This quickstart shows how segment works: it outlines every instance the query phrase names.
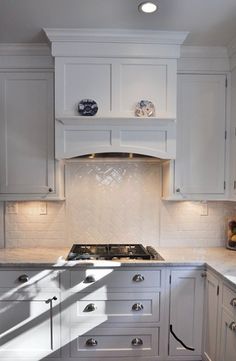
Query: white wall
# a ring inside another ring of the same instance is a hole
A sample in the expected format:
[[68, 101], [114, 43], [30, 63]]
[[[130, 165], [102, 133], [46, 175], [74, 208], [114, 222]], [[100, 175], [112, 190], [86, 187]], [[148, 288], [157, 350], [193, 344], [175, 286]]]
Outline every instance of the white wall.
[[160, 166], [155, 162], [146, 163], [135, 161], [130, 162], [124, 161], [104, 163], [86, 161], [78, 163], [71, 163], [67, 164], [66, 181], [66, 202], [47, 202], [47, 215], [41, 215], [40, 202], [18, 202], [18, 214], [6, 214], [5, 226], [7, 247], [58, 247], [69, 246], [73, 243], [79, 242], [83, 243], [96, 242], [124, 243], [137, 242], [149, 245], [165, 247], [173, 246], [194, 247], [223, 246], [225, 242], [225, 230], [227, 218], [236, 213], [236, 203], [230, 202], [208, 202], [208, 216], [201, 216], [202, 206], [200, 202], [168, 202], [160, 200]]

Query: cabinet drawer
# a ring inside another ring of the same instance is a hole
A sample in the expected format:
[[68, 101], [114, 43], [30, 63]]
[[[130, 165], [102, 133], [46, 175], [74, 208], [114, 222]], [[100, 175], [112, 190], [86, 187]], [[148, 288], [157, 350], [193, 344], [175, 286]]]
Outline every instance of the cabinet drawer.
[[70, 354], [73, 357], [92, 357], [97, 358], [102, 356], [106, 357], [125, 356], [157, 356], [159, 353], [159, 328], [142, 328], [137, 329], [135, 328], [107, 328], [91, 330], [86, 334], [78, 335], [78, 330], [74, 327], [71, 331]]
[[236, 292], [234, 292], [230, 289], [224, 285], [223, 288], [223, 305], [225, 309], [231, 313], [235, 318], [236, 316]]
[[223, 310], [222, 314], [221, 327], [221, 334], [220, 351], [220, 355], [219, 360], [222, 361], [235, 361], [236, 349], [236, 319], [234, 319], [225, 312]]
[[103, 322], [113, 322], [111, 323], [127, 322], [131, 323], [136, 322], [160, 322], [160, 293], [128, 293], [110, 293], [100, 289], [85, 296], [76, 293], [76, 298], [71, 307], [70, 317], [71, 323], [78, 322], [86, 322], [91, 324]]
[[30, 286], [40, 288], [59, 288], [59, 272], [52, 270], [25, 270], [9, 270], [0, 271], [0, 288], [11, 288], [26, 287]]
[[85, 289], [88, 287], [94, 286], [94, 288], [105, 286], [110, 289], [117, 288], [126, 288], [133, 291], [135, 290], [139, 290], [143, 288], [157, 288], [161, 287], [161, 270], [144, 270], [140, 269], [128, 270], [101, 269], [100, 269], [89, 269], [82, 271], [71, 271], [70, 282], [71, 292], [77, 292]]

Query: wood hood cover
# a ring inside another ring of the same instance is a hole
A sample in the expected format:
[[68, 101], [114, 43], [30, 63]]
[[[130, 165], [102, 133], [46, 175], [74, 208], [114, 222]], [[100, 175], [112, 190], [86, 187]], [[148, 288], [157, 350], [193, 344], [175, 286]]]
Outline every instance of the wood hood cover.
[[[180, 55], [180, 47], [187, 35], [187, 32], [139, 31], [101, 29], [43, 29], [51, 42], [52, 54], [55, 58], [55, 110], [56, 118], [55, 135], [56, 159], [70, 158], [92, 153], [120, 152], [125, 153], [136, 153], [166, 159], [174, 159], [176, 151], [176, 97], [177, 59]], [[145, 118], [135, 116], [134, 111], [136, 104], [141, 100], [151, 100], [155, 107], [155, 116]], [[78, 103], [83, 99], [94, 99], [98, 105], [98, 113], [94, 116], [86, 117], [78, 114]]]

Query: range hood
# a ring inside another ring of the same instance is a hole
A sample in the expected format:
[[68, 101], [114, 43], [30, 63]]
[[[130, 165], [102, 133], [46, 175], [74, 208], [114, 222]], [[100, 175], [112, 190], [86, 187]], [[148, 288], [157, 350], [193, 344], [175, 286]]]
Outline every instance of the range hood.
[[[134, 31], [127, 30], [95, 29], [45, 29], [46, 34], [51, 43], [52, 54], [55, 58], [55, 153], [57, 159], [67, 159], [93, 153], [133, 153], [166, 159], [174, 159], [176, 152], [176, 96], [177, 60], [180, 55], [180, 46], [188, 34], [184, 32]], [[78, 103], [83, 99], [94, 99], [98, 105], [98, 113], [94, 116], [87, 117], [78, 115]], [[152, 101], [155, 107], [155, 115], [151, 117], [138, 117], [134, 115], [134, 110], [137, 103], [142, 99]]]

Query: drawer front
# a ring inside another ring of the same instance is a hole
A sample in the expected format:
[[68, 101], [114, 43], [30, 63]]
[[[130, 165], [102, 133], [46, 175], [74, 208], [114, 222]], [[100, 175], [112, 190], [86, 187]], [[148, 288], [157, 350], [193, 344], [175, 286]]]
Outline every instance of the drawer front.
[[226, 286], [224, 284], [223, 289], [223, 304], [224, 308], [228, 311], [235, 317], [236, 317], [236, 293], [234, 292]]
[[59, 272], [52, 270], [34, 270], [36, 271], [29, 270], [25, 270], [9, 270], [0, 271], [0, 288], [28, 288], [29, 286], [41, 289], [42, 288], [59, 288]]
[[102, 356], [106, 357], [119, 356], [158, 356], [159, 352], [159, 328], [142, 328], [137, 329], [135, 328], [105, 328], [92, 330], [86, 334], [78, 335], [78, 330], [74, 327], [71, 331], [70, 353], [71, 357], [92, 357], [96, 358]]
[[137, 290], [144, 288], [154, 288], [156, 289], [161, 287], [161, 270], [146, 270], [142, 269], [126, 270], [102, 269], [89, 269], [81, 271], [71, 271], [70, 282], [71, 292], [77, 292], [83, 290], [89, 287], [94, 286], [94, 288], [105, 286], [110, 289], [119, 288], [127, 289], [132, 291]]
[[82, 294], [78, 294], [78, 299], [74, 301], [71, 307], [70, 317], [71, 323], [78, 322], [87, 322], [92, 324], [96, 321], [99, 325], [99, 320], [104, 323], [110, 322], [114, 323], [119, 322], [160, 322], [160, 293], [146, 293], [141, 294], [133, 293], [116, 293], [106, 292], [106, 290], [98, 290], [85, 296]]

